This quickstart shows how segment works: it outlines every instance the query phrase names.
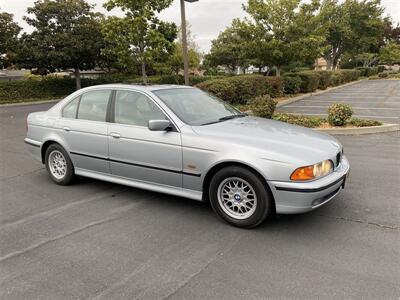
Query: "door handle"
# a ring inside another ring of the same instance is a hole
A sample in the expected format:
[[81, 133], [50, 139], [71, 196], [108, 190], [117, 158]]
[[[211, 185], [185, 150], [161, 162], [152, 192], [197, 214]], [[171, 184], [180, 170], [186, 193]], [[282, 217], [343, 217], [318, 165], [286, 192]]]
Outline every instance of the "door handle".
[[122, 136], [118, 133], [110, 133], [110, 136], [114, 138], [118, 139]]
[[68, 127], [63, 127], [63, 130], [69, 132], [71, 129]]

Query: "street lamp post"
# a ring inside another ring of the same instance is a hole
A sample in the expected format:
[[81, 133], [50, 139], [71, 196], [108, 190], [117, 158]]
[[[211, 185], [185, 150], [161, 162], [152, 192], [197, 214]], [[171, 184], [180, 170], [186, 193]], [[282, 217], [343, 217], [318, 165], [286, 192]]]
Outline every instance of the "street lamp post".
[[182, 40], [183, 57], [184, 67], [184, 73], [185, 85], [189, 85], [189, 70], [188, 51], [187, 39], [186, 22], [185, 1], [188, 2], [193, 3], [191, 2], [196, 2], [199, 0], [180, 0], [181, 8], [181, 20]]

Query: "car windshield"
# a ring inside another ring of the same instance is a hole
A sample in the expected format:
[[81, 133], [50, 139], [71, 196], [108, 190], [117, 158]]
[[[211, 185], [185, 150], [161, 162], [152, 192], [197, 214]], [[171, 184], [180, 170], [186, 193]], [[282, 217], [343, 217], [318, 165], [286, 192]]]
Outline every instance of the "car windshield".
[[238, 110], [228, 104], [217, 98], [198, 89], [188, 88], [179, 88], [173, 89], [158, 90], [154, 92], [180, 119], [187, 124], [195, 126], [198, 125], [206, 125], [224, 121], [229, 119], [246, 116]]

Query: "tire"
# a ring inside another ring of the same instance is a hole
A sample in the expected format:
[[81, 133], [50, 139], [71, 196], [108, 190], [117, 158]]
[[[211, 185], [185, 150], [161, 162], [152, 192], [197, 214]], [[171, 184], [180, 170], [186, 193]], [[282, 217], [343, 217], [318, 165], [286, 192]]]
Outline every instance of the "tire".
[[274, 208], [272, 196], [265, 183], [258, 175], [248, 169], [238, 166], [234, 166], [221, 169], [215, 174], [210, 183], [209, 190], [209, 198], [213, 209], [216, 214], [228, 223], [234, 226], [244, 228], [253, 228], [259, 225], [268, 217], [273, 214]]
[[74, 167], [72, 162], [67, 152], [58, 144], [51, 144], [47, 149], [45, 155], [45, 166], [50, 178], [57, 184], [62, 185], [68, 185], [72, 183], [75, 178]]

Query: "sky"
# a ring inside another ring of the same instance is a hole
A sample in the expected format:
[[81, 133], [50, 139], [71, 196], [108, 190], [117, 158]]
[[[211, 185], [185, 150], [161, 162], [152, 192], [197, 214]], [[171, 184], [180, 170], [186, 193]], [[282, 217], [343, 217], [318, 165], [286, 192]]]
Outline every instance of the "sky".
[[[242, 8], [242, 4], [248, 1], [244, 0], [199, 0], [198, 2], [186, 4], [186, 18], [191, 25], [191, 29], [197, 43], [202, 51], [207, 52], [211, 44], [211, 40], [216, 38], [221, 31], [231, 24], [232, 19], [245, 16], [245, 13]], [[35, 0], [0, 0], [0, 11], [5, 11], [14, 14], [14, 18], [26, 32], [32, 31], [29, 27], [22, 19], [26, 12], [27, 7], [33, 6]], [[170, 21], [180, 24], [180, 4], [179, 0], [175, 0], [169, 8], [162, 12], [160, 16], [163, 20]], [[382, 3], [386, 10], [386, 14], [390, 15], [395, 22], [400, 22], [400, 0], [381, 0]], [[102, 6], [105, 0], [86, 0], [90, 3], [96, 5], [95, 10], [109, 15]], [[121, 16], [121, 12], [112, 10], [111, 14]]]

